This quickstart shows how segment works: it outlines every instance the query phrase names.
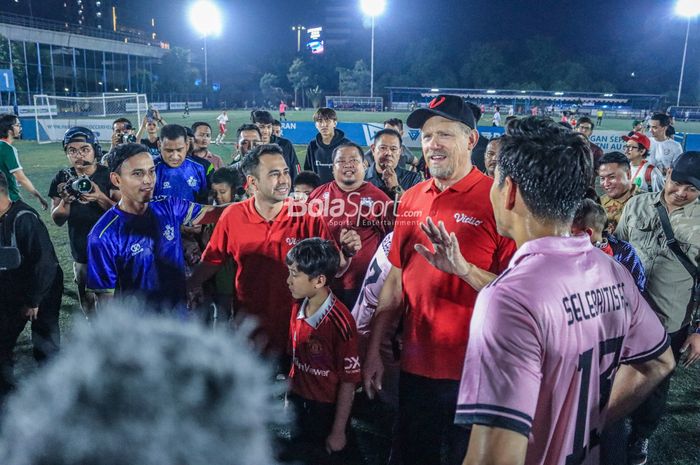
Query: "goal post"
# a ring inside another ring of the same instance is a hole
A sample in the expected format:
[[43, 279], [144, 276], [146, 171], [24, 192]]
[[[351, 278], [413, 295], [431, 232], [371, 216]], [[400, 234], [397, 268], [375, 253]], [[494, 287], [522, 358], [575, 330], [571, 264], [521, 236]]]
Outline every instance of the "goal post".
[[338, 110], [361, 111], [383, 111], [383, 97], [355, 96], [326, 96], [326, 107]]
[[100, 96], [90, 97], [77, 97], [55, 96], [40, 94], [34, 96], [34, 105], [37, 140], [38, 144], [62, 141], [64, 132], [73, 126], [82, 126], [92, 130], [100, 141], [110, 141], [112, 132], [112, 121], [117, 118], [124, 117], [130, 120], [134, 129], [138, 129], [148, 108], [147, 98], [145, 94], [127, 93], [105, 93]]

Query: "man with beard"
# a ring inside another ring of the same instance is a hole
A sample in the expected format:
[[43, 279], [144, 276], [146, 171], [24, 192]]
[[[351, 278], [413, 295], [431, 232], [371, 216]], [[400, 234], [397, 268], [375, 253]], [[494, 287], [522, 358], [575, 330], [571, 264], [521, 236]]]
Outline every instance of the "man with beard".
[[335, 149], [333, 155], [333, 168], [334, 180], [322, 185], [311, 193], [308, 201], [310, 209], [318, 208], [332, 235], [339, 244], [344, 230], [354, 230], [359, 234], [363, 247], [353, 259], [348, 269], [343, 276], [341, 282], [331, 284], [334, 293], [347, 307], [352, 307], [357, 299], [365, 273], [375, 251], [385, 235], [393, 229], [393, 204], [388, 196], [373, 184], [366, 181], [361, 147], [353, 143], [344, 143]]
[[[417, 185], [404, 194], [399, 207], [389, 258], [392, 266], [387, 276], [373, 320], [363, 375], [365, 388], [371, 397], [382, 387], [383, 366], [380, 349], [384, 340], [393, 336], [390, 329], [403, 314], [403, 342], [399, 388], [398, 447], [406, 464], [440, 464], [443, 449], [447, 454], [446, 464], [460, 464], [467, 449], [469, 433], [453, 423], [471, 316], [477, 293], [494, 279], [507, 265], [515, 249], [514, 243], [498, 234], [488, 194], [493, 181], [471, 164], [471, 153], [479, 138], [474, 115], [469, 105], [459, 96], [439, 95], [426, 107], [415, 111], [407, 118], [409, 127], [420, 128], [423, 153], [432, 178]], [[434, 256], [427, 248], [444, 251], [442, 244], [434, 243], [426, 233], [439, 227], [452, 238], [459, 236], [459, 247], [450, 247], [451, 259], [447, 272], [440, 270]]]

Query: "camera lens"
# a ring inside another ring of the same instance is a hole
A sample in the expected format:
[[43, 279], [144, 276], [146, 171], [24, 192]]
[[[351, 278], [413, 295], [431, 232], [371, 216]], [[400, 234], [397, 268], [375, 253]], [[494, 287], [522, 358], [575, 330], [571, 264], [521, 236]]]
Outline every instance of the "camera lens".
[[78, 179], [73, 182], [71, 187], [76, 191], [82, 194], [86, 194], [92, 192], [92, 185], [91, 181], [87, 178], [82, 177]]

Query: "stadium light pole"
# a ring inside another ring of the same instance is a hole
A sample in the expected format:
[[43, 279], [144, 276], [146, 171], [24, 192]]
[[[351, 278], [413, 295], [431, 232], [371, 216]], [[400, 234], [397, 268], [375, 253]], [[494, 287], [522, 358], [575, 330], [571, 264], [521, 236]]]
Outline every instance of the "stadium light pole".
[[208, 61], [207, 38], [213, 36], [219, 35], [221, 31], [221, 17], [218, 7], [212, 2], [208, 0], [199, 0], [191, 6], [189, 13], [190, 22], [199, 35], [203, 37], [204, 41], [204, 70], [205, 74], [204, 79], [205, 88], [208, 87]]
[[303, 30], [306, 30], [306, 27], [302, 25], [297, 25], [292, 27], [293, 31], [297, 32], [297, 51], [299, 54], [301, 47], [301, 34]]
[[371, 18], [371, 66], [370, 97], [373, 98], [374, 82], [374, 59], [375, 37], [375, 18], [383, 13], [386, 7], [386, 0], [361, 0], [360, 5], [363, 13]]
[[700, 15], [700, 1], [696, 0], [678, 0], [675, 11], [677, 15], [682, 17], [687, 18], [687, 25], [685, 39], [682, 62], [680, 76], [677, 98], [677, 106], [679, 106], [680, 102], [683, 80], [689, 34], [691, 20]]

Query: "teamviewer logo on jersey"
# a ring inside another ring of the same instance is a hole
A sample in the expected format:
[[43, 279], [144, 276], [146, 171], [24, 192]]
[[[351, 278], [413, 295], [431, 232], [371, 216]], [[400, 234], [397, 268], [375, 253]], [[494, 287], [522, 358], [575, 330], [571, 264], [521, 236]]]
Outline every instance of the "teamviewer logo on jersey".
[[142, 252], [143, 251], [143, 247], [139, 244], [138, 243], [131, 245], [130, 249], [132, 254], [132, 256], [134, 256]]
[[166, 225], [163, 235], [168, 241], [172, 241], [173, 240], [175, 236], [174, 231], [175, 233], [174, 228], [170, 225]]

